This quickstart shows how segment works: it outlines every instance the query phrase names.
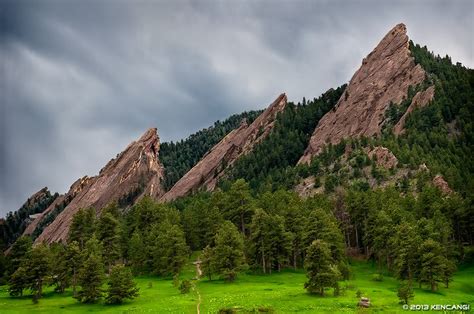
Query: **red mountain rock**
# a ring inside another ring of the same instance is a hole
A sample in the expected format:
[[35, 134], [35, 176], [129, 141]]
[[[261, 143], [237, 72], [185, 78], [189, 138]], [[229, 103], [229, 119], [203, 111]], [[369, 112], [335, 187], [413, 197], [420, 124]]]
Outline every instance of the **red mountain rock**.
[[159, 147], [159, 139], [156, 128], [152, 128], [146, 131], [140, 139], [131, 143], [127, 148], [114, 159], [108, 162], [106, 166], [100, 171], [99, 175], [91, 178], [85, 177], [75, 182], [64, 198], [72, 197], [69, 203], [50, 225], [48, 225], [34, 243], [48, 242], [48, 243], [66, 240], [73, 215], [81, 208], [93, 207], [98, 211], [110, 203], [138, 191], [141, 195], [150, 195], [155, 198], [159, 198], [164, 193], [160, 183], [163, 176], [163, 168], [158, 159]]
[[300, 158], [299, 163], [309, 163], [312, 157], [320, 153], [325, 145], [330, 143], [335, 144], [339, 143], [342, 139], [350, 137], [371, 136], [380, 134], [385, 112], [391, 103], [399, 103], [407, 97], [408, 87], [421, 83], [425, 77], [425, 73], [421, 66], [416, 65], [409, 49], [409, 41], [404, 24], [399, 24], [389, 31], [379, 44], [363, 61], [361, 66], [351, 79], [349, 84], [334, 109], [326, 114], [319, 122], [311, 138], [304, 155]]

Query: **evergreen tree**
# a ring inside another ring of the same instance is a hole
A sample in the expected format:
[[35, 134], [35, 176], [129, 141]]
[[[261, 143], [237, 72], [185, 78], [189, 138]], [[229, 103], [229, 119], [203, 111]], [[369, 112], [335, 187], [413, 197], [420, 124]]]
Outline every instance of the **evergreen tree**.
[[28, 286], [28, 280], [26, 268], [22, 266], [21, 266], [16, 269], [16, 271], [10, 276], [9, 283], [8, 281], [9, 286], [8, 290], [10, 295], [13, 296], [22, 296], [23, 294], [23, 290], [27, 288]]
[[103, 291], [102, 287], [104, 280], [104, 266], [102, 261], [100, 244], [94, 235], [86, 244], [86, 249], [84, 253], [85, 261], [78, 274], [78, 282], [81, 288], [76, 297], [81, 303], [93, 303], [102, 297]]
[[77, 241], [81, 250], [83, 250], [87, 241], [91, 238], [95, 231], [96, 216], [94, 208], [89, 208], [85, 209], [80, 209], [73, 217], [71, 225], [69, 231], [68, 242]]
[[246, 234], [246, 225], [250, 220], [251, 215], [253, 210], [252, 209], [251, 201], [252, 199], [249, 184], [242, 179], [238, 179], [231, 185], [230, 189], [227, 194], [227, 202], [226, 210], [227, 218], [239, 226], [240, 231], [244, 234]]
[[97, 226], [97, 233], [99, 241], [101, 241], [103, 249], [102, 253], [104, 262], [109, 273], [111, 267], [120, 257], [121, 253], [120, 240], [121, 242], [120, 233], [120, 226], [119, 221], [115, 218], [111, 212], [106, 211], [100, 216]]
[[111, 269], [107, 292], [106, 302], [110, 304], [118, 304], [122, 303], [126, 299], [133, 299], [137, 297], [139, 290], [136, 285], [131, 274], [130, 270], [122, 265], [114, 265]]
[[163, 275], [174, 275], [179, 274], [180, 270], [187, 260], [189, 252], [189, 248], [186, 244], [184, 234], [180, 226], [172, 224], [166, 221], [158, 225], [156, 225], [152, 231], [152, 239], [154, 239], [153, 258], [153, 265], [156, 273]]
[[425, 283], [429, 285], [432, 291], [436, 291], [438, 282], [443, 282], [446, 267], [448, 267], [448, 261], [442, 254], [442, 249], [439, 243], [436, 242], [431, 239], [428, 239], [421, 244], [420, 249], [420, 262], [419, 279], [420, 283]]
[[414, 299], [414, 294], [411, 282], [409, 281], [404, 281], [402, 282], [401, 282], [397, 292], [397, 296], [399, 297], [400, 303], [401, 304], [409, 304], [410, 300]]
[[25, 260], [32, 248], [32, 241], [30, 237], [26, 236], [20, 236], [17, 240], [12, 246], [9, 256], [10, 256], [10, 262], [9, 273], [12, 274], [23, 264]]
[[77, 241], [72, 241], [67, 245], [65, 254], [64, 258], [68, 273], [70, 278], [71, 278], [71, 282], [73, 290], [73, 296], [76, 297], [77, 293], [76, 288], [78, 284], [78, 274], [82, 264], [83, 258]]
[[44, 244], [40, 244], [32, 249], [31, 253], [26, 263], [26, 269], [28, 281], [28, 285], [33, 295], [33, 301], [36, 303], [41, 296], [42, 296], [43, 286], [47, 278], [50, 274], [50, 252], [48, 247]]
[[142, 237], [140, 233], [136, 229], [132, 235], [129, 242], [128, 253], [130, 263], [134, 272], [139, 273], [144, 270], [145, 261], [147, 257], [146, 247]]
[[340, 275], [337, 268], [333, 264], [332, 266], [333, 261], [331, 257], [331, 252], [327, 243], [321, 240], [315, 240], [308, 248], [305, 260], [305, 268], [307, 272], [308, 281], [304, 285], [308, 292], [313, 293], [317, 293], [324, 297], [324, 289], [327, 287], [334, 287], [339, 279]]
[[244, 266], [245, 260], [243, 250], [244, 245], [243, 240], [236, 227], [230, 221], [226, 221], [221, 225], [215, 238], [214, 259], [216, 272], [220, 274], [226, 281], [234, 281], [237, 276], [238, 271]]
[[69, 286], [71, 279], [70, 262], [66, 256], [67, 248], [66, 246], [60, 243], [53, 243], [50, 247], [52, 258], [52, 262], [54, 265], [51, 270], [52, 276], [52, 284], [56, 286], [54, 290], [60, 293], [64, 293], [65, 289]]
[[84, 264], [79, 273], [78, 279], [81, 289], [78, 293], [77, 298], [80, 302], [85, 303], [93, 303], [102, 297], [103, 290], [102, 289], [102, 285], [104, 281], [104, 271], [102, 262], [100, 257], [96, 253], [92, 253], [86, 260]]
[[200, 256], [200, 261], [201, 265], [200, 265], [202, 272], [203, 275], [208, 277], [210, 281], [211, 279], [212, 281], [212, 275], [214, 272], [214, 257], [213, 250], [208, 244], [203, 250]]
[[418, 247], [421, 240], [416, 228], [416, 227], [406, 222], [405, 222], [397, 227], [397, 232], [394, 239], [394, 243], [396, 248], [396, 258], [395, 260], [396, 274], [399, 279], [412, 281], [415, 277], [416, 271], [419, 269], [418, 264], [419, 258], [418, 251]]
[[252, 244], [254, 258], [257, 263], [261, 265], [264, 273], [266, 273], [267, 268], [271, 272], [274, 265], [280, 270], [282, 265], [288, 261], [291, 250], [292, 239], [290, 233], [286, 232], [283, 218], [278, 215], [270, 215], [261, 209], [257, 209], [253, 217], [250, 229], [251, 231], [250, 239]]

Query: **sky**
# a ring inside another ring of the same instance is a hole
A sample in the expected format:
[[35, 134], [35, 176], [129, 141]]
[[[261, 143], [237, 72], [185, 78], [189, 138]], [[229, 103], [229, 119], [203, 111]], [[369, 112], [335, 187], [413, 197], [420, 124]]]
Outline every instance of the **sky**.
[[40, 1], [0, 0], [0, 218], [9, 211], [18, 209], [29, 196], [46, 185], [53, 192], [65, 193], [76, 179], [85, 175], [95, 175], [106, 163], [150, 127], [157, 127], [161, 141], [179, 140], [232, 114], [266, 107], [282, 92], [286, 92], [290, 101], [316, 97], [328, 89], [348, 82], [365, 57], [391, 28], [401, 22], [407, 24], [409, 38], [440, 55], [450, 55], [453, 61], [474, 68], [474, 1], [258, 1], [138, 1], [46, 0]]

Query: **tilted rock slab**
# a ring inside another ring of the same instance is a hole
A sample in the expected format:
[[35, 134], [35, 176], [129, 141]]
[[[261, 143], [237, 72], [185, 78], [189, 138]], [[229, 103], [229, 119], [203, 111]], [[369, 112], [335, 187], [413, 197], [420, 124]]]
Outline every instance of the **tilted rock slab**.
[[255, 145], [267, 137], [272, 129], [278, 113], [284, 110], [287, 103], [287, 98], [285, 94], [281, 94], [274, 102], [249, 125], [244, 120], [239, 127], [228, 134], [217, 144], [190, 170], [160, 199], [163, 201], [170, 201], [197, 191], [203, 189], [210, 191], [214, 190], [219, 178], [224, 174], [224, 170], [233, 164], [238, 158], [252, 150]]
[[160, 183], [163, 177], [163, 168], [158, 159], [159, 147], [159, 138], [155, 127], [146, 131], [140, 139], [131, 143], [127, 148], [114, 159], [108, 162], [106, 166], [101, 170], [98, 176], [87, 179], [79, 192], [49, 226], [47, 226], [40, 236], [36, 239], [35, 243], [45, 242], [49, 243], [63, 241], [67, 239], [69, 230], [74, 214], [83, 208], [92, 207], [96, 209], [98, 214], [100, 214], [100, 209], [112, 202], [117, 201], [122, 197], [135, 190], [142, 184], [144, 193], [157, 199], [164, 193]]
[[320, 153], [325, 145], [330, 143], [335, 144], [348, 137], [373, 136], [380, 133], [385, 113], [391, 102], [398, 104], [407, 97], [408, 87], [422, 82], [426, 75], [420, 65], [416, 65], [409, 49], [409, 41], [404, 24], [399, 24], [392, 29], [388, 33], [371, 53], [363, 60], [362, 65], [352, 78], [348, 86], [333, 110], [327, 113], [319, 122], [311, 138], [304, 155], [300, 158], [299, 163], [310, 163], [312, 158]]
[[74, 182], [67, 193], [63, 195], [59, 195], [38, 217], [29, 224], [23, 233], [23, 235], [31, 235], [36, 229], [41, 221], [45, 218], [58, 206], [62, 203], [68, 203], [87, 186], [90, 185], [90, 180], [93, 179], [87, 176], [83, 176], [85, 177], [79, 179]]

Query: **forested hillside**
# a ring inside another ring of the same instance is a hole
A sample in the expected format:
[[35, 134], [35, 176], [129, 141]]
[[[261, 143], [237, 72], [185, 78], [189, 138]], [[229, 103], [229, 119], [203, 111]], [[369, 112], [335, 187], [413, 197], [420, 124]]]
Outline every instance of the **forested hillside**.
[[472, 196], [474, 192], [474, 162], [472, 157], [474, 153], [474, 70], [466, 68], [459, 63], [453, 64], [449, 56], [444, 57], [436, 56], [425, 47], [421, 47], [410, 42], [410, 48], [416, 62], [422, 65], [428, 75], [424, 83], [425, 86], [430, 85], [435, 85], [435, 96], [433, 101], [427, 106], [415, 109], [408, 117], [405, 127], [406, 133], [396, 137], [392, 132], [386, 132], [376, 142], [389, 148], [401, 162], [416, 167], [424, 162], [434, 174], [441, 173], [452, 187], [466, 196]]
[[303, 153], [307, 145], [311, 134], [321, 118], [330, 110], [334, 107], [344, 91], [345, 85], [334, 89], [330, 89], [318, 98], [308, 101], [304, 98], [302, 102], [297, 104], [289, 103], [284, 112], [279, 115], [274, 129], [267, 139], [258, 145], [248, 154], [239, 159], [233, 167], [227, 179], [229, 182], [239, 178], [243, 178], [248, 181], [253, 190], [267, 189], [274, 190], [280, 187], [291, 188], [295, 185], [294, 166]]

